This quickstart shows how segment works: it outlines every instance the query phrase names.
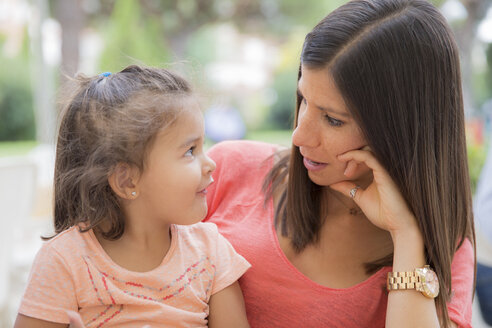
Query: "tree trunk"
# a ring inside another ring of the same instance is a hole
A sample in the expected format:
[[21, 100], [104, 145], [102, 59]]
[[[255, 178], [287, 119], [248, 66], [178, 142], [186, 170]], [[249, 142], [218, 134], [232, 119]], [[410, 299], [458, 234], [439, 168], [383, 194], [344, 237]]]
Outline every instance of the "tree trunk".
[[476, 106], [473, 88], [473, 73], [472, 54], [473, 48], [476, 42], [476, 36], [477, 28], [479, 24], [485, 16], [488, 7], [490, 3], [489, 0], [460, 0], [466, 9], [468, 14], [466, 20], [463, 25], [455, 29], [456, 37], [461, 54], [461, 59], [462, 77], [465, 111], [465, 115], [468, 117], [472, 116]]
[[78, 70], [79, 62], [79, 54], [80, 34], [85, 22], [85, 14], [81, 7], [81, 3], [80, 0], [56, 0], [55, 5], [55, 15], [61, 26], [62, 33], [61, 38], [61, 70], [60, 83], [63, 83], [65, 79], [65, 75], [72, 78]]
[[31, 40], [31, 50], [32, 84], [36, 125], [36, 138], [38, 142], [46, 144], [53, 144], [55, 139], [56, 129], [56, 119], [54, 101], [54, 78], [53, 69], [47, 64], [43, 55], [42, 46], [43, 41], [41, 32], [43, 23], [49, 16], [49, 8], [47, 0], [35, 0], [35, 6], [36, 10], [31, 21], [33, 34]]

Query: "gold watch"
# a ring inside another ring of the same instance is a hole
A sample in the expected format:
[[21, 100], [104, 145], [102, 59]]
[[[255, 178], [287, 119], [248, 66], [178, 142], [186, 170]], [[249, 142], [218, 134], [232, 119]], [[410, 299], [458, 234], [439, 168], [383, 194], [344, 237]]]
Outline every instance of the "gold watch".
[[418, 268], [411, 272], [389, 272], [387, 280], [387, 291], [414, 289], [420, 292], [425, 296], [429, 298], [434, 298], [438, 296], [439, 292], [439, 282], [436, 273], [427, 265], [422, 268]]

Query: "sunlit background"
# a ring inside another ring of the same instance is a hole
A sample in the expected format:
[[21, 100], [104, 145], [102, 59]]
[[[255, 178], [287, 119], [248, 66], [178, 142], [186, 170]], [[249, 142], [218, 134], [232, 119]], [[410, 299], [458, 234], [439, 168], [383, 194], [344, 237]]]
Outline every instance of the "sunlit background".
[[[125, 0], [0, 0], [0, 323], [0, 327], [12, 326], [31, 262], [41, 243], [39, 236], [51, 230], [52, 183], [57, 113], [58, 86], [67, 78], [79, 72], [90, 75], [108, 71], [115, 72], [134, 63], [172, 68], [183, 73], [192, 81], [202, 100], [203, 109], [206, 116], [207, 146], [221, 140], [245, 138], [289, 145], [299, 57], [304, 36], [323, 16], [346, 1], [296, 0]], [[441, 0], [432, 2], [440, 8], [454, 30], [461, 54], [466, 111], [470, 171], [474, 190], [485, 158], [492, 127], [492, 0]], [[479, 311], [475, 311], [474, 327], [484, 327]]]

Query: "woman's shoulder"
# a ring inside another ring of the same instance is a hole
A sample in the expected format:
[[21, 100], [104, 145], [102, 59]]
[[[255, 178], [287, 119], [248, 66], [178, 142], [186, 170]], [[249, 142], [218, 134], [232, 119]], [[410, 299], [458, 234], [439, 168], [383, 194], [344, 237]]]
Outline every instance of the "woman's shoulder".
[[462, 266], [462, 265], [470, 267], [474, 266], [475, 257], [474, 252], [474, 247], [470, 239], [467, 238], [466, 237], [456, 251], [454, 255], [452, 263], [453, 267], [458, 266]]
[[276, 151], [280, 149], [280, 146], [259, 141], [243, 140], [234, 140], [232, 141], [224, 141], [216, 144], [209, 149], [208, 154], [212, 159], [218, 163], [226, 162], [234, 162], [241, 161], [241, 163], [254, 163], [261, 162], [272, 156]]
[[279, 146], [262, 142], [241, 140], [243, 141], [230, 141], [222, 142], [217, 144], [209, 150], [208, 154], [216, 163], [216, 169], [213, 175], [215, 182], [209, 189], [210, 193], [215, 194], [215, 197], [224, 193], [230, 195], [231, 192], [241, 192], [247, 190], [254, 191], [255, 196], [260, 191], [265, 177], [271, 169], [275, 160], [275, 154], [279, 148]]

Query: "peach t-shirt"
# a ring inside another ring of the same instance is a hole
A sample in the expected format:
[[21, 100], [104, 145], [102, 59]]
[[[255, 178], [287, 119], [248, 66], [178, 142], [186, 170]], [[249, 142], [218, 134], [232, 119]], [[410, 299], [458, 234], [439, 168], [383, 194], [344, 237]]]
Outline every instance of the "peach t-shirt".
[[148, 272], [135, 272], [129, 271], [115, 264], [103, 250], [92, 230], [82, 233], [75, 227], [61, 233], [54, 238], [45, 243], [37, 255], [32, 268], [27, 287], [20, 306], [19, 313], [51, 322], [69, 323], [65, 310], [78, 311], [87, 327], [140, 327], [144, 325], [155, 327], [207, 327], [208, 303], [210, 296], [235, 282], [250, 266], [244, 258], [236, 253], [230, 243], [218, 233], [217, 227], [211, 223], [199, 223], [191, 226], [171, 226], [172, 239], [170, 249], [159, 266]]
[[[213, 174], [215, 183], [209, 187], [207, 196], [209, 208], [206, 220], [217, 224], [219, 230], [244, 257], [253, 265], [239, 280], [243, 292], [249, 324], [252, 328], [297, 327], [312, 327], [375, 328], [384, 327], [388, 297], [386, 289], [386, 277], [392, 267], [384, 267], [364, 281], [351, 287], [342, 289], [328, 287], [312, 281], [297, 269], [287, 258], [281, 249], [273, 223], [274, 217], [273, 201], [269, 200], [266, 204], [262, 186], [265, 176], [271, 169], [273, 162], [272, 154], [276, 151], [277, 146], [253, 141], [228, 141], [217, 144], [209, 150], [208, 155], [218, 164]], [[474, 253], [472, 243], [467, 239], [455, 253], [451, 268], [452, 282], [452, 297], [448, 305], [449, 317], [460, 327], [471, 327], [471, 317], [474, 275]]]

